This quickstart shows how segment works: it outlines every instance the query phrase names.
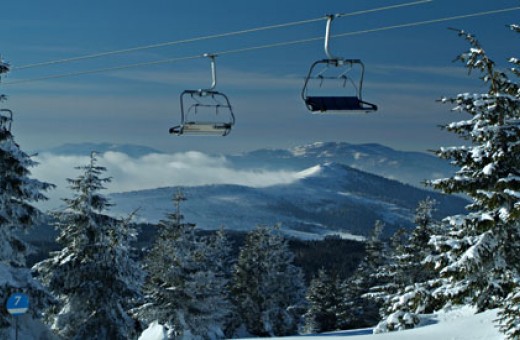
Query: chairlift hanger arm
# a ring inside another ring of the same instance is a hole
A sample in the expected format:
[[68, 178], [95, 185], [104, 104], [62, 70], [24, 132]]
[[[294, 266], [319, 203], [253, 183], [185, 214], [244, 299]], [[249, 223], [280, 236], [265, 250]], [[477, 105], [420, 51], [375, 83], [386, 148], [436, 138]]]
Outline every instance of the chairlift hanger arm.
[[213, 91], [217, 84], [216, 69], [216, 55], [214, 54], [205, 53], [202, 57], [206, 57], [210, 58], [211, 66], [211, 80], [212, 78], [211, 86], [207, 89], [201, 89], [200, 92]]
[[332, 21], [337, 15], [330, 14], [326, 16], [327, 19], [325, 32], [324, 47], [325, 54], [326, 54], [329, 60], [339, 60], [340, 58], [335, 57], [331, 54], [329, 49], [330, 35]]

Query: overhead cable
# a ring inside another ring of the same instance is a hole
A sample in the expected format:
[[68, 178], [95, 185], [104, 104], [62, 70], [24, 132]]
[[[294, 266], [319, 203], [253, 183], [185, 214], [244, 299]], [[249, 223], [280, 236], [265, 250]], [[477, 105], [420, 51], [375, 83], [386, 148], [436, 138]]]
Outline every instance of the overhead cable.
[[[224, 33], [210, 35], [191, 38], [155, 44], [105, 52], [95, 53], [87, 55], [67, 58], [12, 67], [11, 70], [20, 70], [39, 67], [72, 62], [114, 55], [131, 53], [145, 50], [171, 46], [202, 41], [239, 35], [256, 32], [271, 30], [307, 24], [324, 20], [328, 17], [322, 15], [321, 17], [297, 21], [254, 28]], [[336, 17], [356, 16], [374, 12], [383, 11], [405, 7], [418, 5], [431, 2], [434, 0], [421, 0], [412, 2], [389, 6], [382, 7], [366, 10], [362, 10], [354, 12], [338, 14]]]
[[382, 11], [401, 8], [411, 6], [428, 3], [428, 2], [432, 2], [434, 0], [421, 0], [423, 1], [418, 1], [407, 3], [400, 4], [381, 7], [373, 9], [359, 11], [355, 12], [343, 13], [336, 14], [335, 17], [339, 18], [341, 17], [345, 17], [354, 16], [362, 14], [366, 14], [374, 12]]
[[[336, 34], [331, 37], [338, 38], [349, 36], [386, 31], [403, 28], [407, 28], [437, 23], [476, 17], [520, 10], [520, 6], [502, 9], [485, 11], [460, 15], [408, 23], [350, 32]], [[204, 54], [190, 56], [165, 59], [151, 62], [137, 63], [107, 68], [103, 68], [79, 72], [54, 75], [44, 77], [16, 80], [2, 83], [6, 85], [25, 83], [53, 79], [77, 76], [89, 74], [101, 73], [145, 66], [164, 64], [202, 58], [206, 55]], [[318, 41], [322, 41], [324, 37], [312, 37], [314, 38], [303, 39], [256, 46], [227, 50], [211, 53], [216, 56], [242, 53], [265, 49], [308, 43]]]
[[428, 20], [416, 22], [395, 25], [378, 28], [364, 30], [337, 34], [332, 37], [342, 37], [362, 34], [369, 33], [378, 32], [396, 29], [402, 28], [406, 28], [425, 25], [443, 22], [463, 19], [482, 16], [502, 13], [520, 10], [520, 6], [502, 9], [492, 10], [461, 15]]

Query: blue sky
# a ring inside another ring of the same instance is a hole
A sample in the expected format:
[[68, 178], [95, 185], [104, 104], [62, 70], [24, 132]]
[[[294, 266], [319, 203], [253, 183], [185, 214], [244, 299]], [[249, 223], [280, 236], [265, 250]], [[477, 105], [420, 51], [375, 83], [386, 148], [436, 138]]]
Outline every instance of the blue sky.
[[[362, 59], [366, 66], [364, 99], [377, 104], [380, 109], [377, 113], [353, 116], [317, 116], [309, 113], [300, 98], [303, 79], [313, 61], [324, 58], [323, 41], [217, 56], [218, 89], [228, 95], [234, 108], [237, 124], [228, 137], [176, 137], [168, 134], [168, 128], [179, 123], [179, 95], [183, 90], [205, 87], [210, 83], [209, 60], [201, 59], [44, 81], [8, 84], [15, 81], [165, 59], [191, 56], [322, 36], [325, 28], [325, 21], [287, 28], [179, 45], [37, 68], [16, 70], [17, 66], [92, 54], [315, 18], [332, 13], [345, 13], [408, 2], [391, 0], [359, 1], [331, 0], [197, 1], [76, 1], [52, 0], [48, 1], [11, 1], [3, 5], [1, 48], [0, 53], [14, 67], [0, 86], [10, 99], [2, 105], [15, 111], [14, 133], [18, 142], [27, 150], [40, 150], [66, 143], [101, 142], [142, 144], [167, 152], [181, 152], [191, 150], [208, 153], [231, 153], [263, 148], [283, 148], [320, 141], [341, 141], [353, 143], [377, 142], [402, 150], [422, 151], [461, 142], [442, 130], [437, 125], [459, 119], [460, 115], [448, 112], [451, 107], [434, 102], [442, 96], [466, 92], [485, 90], [474, 77], [467, 77], [464, 67], [451, 61], [468, 46], [447, 27], [462, 28], [474, 33], [498, 64], [505, 67], [508, 56], [519, 56], [517, 36], [505, 28], [505, 24], [518, 23], [519, 11], [407, 28], [355, 35], [331, 40], [331, 50], [335, 55]], [[333, 22], [333, 34], [358, 31], [516, 6], [520, 5], [517, 0], [435, 0], [427, 4], [338, 19]]]

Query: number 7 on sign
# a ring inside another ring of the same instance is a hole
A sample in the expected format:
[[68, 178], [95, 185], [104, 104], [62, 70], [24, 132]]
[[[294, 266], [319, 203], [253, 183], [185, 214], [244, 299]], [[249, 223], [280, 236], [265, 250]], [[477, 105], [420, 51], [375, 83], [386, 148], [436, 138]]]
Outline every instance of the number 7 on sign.
[[14, 298], [15, 302], [14, 305], [17, 306], [18, 306], [22, 298], [22, 296], [20, 295], [16, 295]]

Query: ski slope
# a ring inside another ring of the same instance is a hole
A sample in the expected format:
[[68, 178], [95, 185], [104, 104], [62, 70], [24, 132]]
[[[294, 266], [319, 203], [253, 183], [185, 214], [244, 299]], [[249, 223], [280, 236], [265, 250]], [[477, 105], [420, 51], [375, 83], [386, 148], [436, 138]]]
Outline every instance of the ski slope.
[[[297, 340], [330, 340], [337, 339], [360, 340], [441, 340], [447, 339], [452, 340], [503, 340], [504, 336], [495, 326], [494, 321], [497, 316], [497, 310], [492, 310], [477, 314], [473, 308], [464, 306], [447, 312], [441, 312], [431, 315], [424, 315], [420, 326], [414, 329], [397, 332], [378, 334], [370, 334], [358, 335], [361, 333], [367, 333], [369, 330], [363, 330], [341, 331], [315, 335], [295, 336], [289, 337], [271, 338], [274, 339]], [[144, 331], [139, 340], [161, 340], [166, 339], [161, 325], [152, 324], [148, 329]]]

